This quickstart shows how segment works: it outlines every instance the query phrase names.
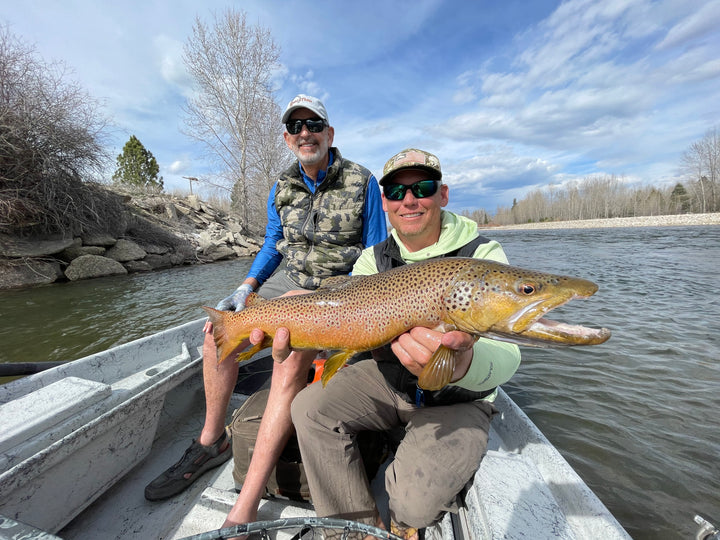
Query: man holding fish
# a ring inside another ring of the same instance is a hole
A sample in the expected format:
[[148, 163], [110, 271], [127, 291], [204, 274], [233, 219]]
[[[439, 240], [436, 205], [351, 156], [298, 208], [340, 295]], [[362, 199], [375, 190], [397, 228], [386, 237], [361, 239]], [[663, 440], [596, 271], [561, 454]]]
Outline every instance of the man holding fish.
[[[281, 119], [287, 128], [283, 137], [298, 161], [283, 172], [271, 190], [268, 200], [268, 222], [264, 244], [254, 261], [246, 278], [237, 290], [217, 305], [218, 310], [241, 311], [247, 298], [256, 288], [266, 299], [279, 296], [291, 290], [314, 291], [326, 277], [349, 273], [362, 249], [386, 239], [387, 229], [377, 181], [369, 170], [342, 157], [337, 148], [332, 147], [334, 132], [323, 103], [315, 97], [300, 94], [290, 101]], [[205, 472], [227, 461], [232, 455], [230, 442], [225, 432], [226, 413], [238, 374], [238, 364], [233, 361], [218, 363], [212, 325], [209, 321], [204, 328], [206, 334], [203, 349], [203, 372], [206, 402], [205, 422], [199, 437], [194, 440], [181, 459], [149, 484], [144, 491], [147, 500], [162, 500], [180, 493]], [[290, 402], [306, 383], [308, 370], [316, 354], [312, 351], [305, 351], [274, 367], [267, 410], [261, 424], [257, 446], [265, 451], [255, 452], [237, 506], [245, 511], [239, 518], [244, 522], [253, 520], [269, 476], [291, 432]], [[282, 270], [275, 272], [284, 258], [286, 265]]]
[[[485, 452], [496, 387], [510, 379], [520, 364], [520, 354], [517, 345], [481, 338], [457, 330], [446, 333], [418, 326], [373, 353], [374, 360], [364, 360], [340, 370], [324, 387], [316, 383], [303, 390], [292, 403], [292, 414], [317, 516], [343, 517], [382, 526], [359, 453], [356, 435], [361, 430], [384, 431], [405, 427], [404, 436], [384, 477], [388, 492], [392, 531], [404, 538], [417, 538], [417, 530], [438, 520], [445, 511], [457, 510], [456, 496], [474, 474]], [[393, 229], [389, 239], [364, 251], [353, 268], [353, 275], [369, 275], [398, 266], [450, 255], [468, 256], [507, 263], [507, 259], [499, 243], [478, 236], [477, 223], [442, 209], [448, 204], [449, 188], [443, 182], [438, 157], [420, 150], [408, 149], [392, 157], [385, 165], [382, 179], [383, 205]], [[436, 391], [423, 390], [417, 383], [420, 373], [440, 346], [456, 353], [450, 385]], [[288, 353], [276, 337], [274, 355], [281, 357]]]

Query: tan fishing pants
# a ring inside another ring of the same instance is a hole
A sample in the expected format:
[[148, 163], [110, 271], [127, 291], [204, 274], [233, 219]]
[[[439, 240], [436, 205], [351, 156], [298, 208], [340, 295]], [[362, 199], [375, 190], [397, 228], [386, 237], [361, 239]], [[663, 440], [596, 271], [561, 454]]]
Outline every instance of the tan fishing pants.
[[456, 496], [475, 473], [485, 452], [491, 417], [496, 411], [490, 402], [476, 401], [445, 406], [418, 407], [406, 401], [388, 385], [373, 360], [366, 360], [340, 370], [329, 382], [325, 389], [318, 382], [301, 391], [292, 404], [292, 416], [300, 446], [313, 502], [320, 517], [339, 517], [375, 524], [377, 511], [358, 448], [356, 434], [361, 430], [384, 431], [405, 425], [405, 434], [385, 475], [385, 486], [389, 496], [390, 516], [398, 524], [420, 528], [430, 525], [442, 517], [443, 511], [457, 511]]

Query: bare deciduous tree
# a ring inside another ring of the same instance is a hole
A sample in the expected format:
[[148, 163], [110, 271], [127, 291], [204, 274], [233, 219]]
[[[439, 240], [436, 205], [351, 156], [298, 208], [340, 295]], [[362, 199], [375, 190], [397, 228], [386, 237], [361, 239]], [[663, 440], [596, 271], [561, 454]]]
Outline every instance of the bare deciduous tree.
[[700, 206], [699, 212], [712, 212], [720, 210], [720, 196], [718, 183], [720, 182], [720, 135], [716, 127], [706, 133], [702, 140], [692, 143], [689, 149], [683, 154], [682, 161], [683, 168], [691, 181], [690, 186], [694, 196], [699, 200]]
[[288, 162], [287, 151], [282, 142], [282, 126], [279, 121], [280, 111], [274, 99], [271, 81], [273, 71], [278, 68], [279, 51], [269, 31], [259, 26], [251, 26], [247, 22], [245, 13], [228, 9], [220, 16], [215, 16], [211, 28], [197, 17], [193, 30], [184, 50], [185, 64], [196, 85], [196, 94], [188, 100], [186, 107], [187, 134], [204, 144], [208, 154], [215, 159], [219, 169], [213, 179], [202, 179], [220, 186], [233, 196], [233, 206], [239, 213], [246, 229], [257, 232], [254, 208], [265, 202], [272, 182]]
[[632, 189], [615, 176], [611, 175], [603, 177], [589, 177], [577, 182], [573, 182], [562, 188], [554, 185], [547, 189], [535, 190], [519, 201], [515, 200], [511, 209], [502, 207], [498, 208], [492, 222], [500, 225], [547, 221], [561, 221], [616, 217], [628, 217], [650, 215], [662, 215], [688, 211], [692, 209], [691, 201], [682, 185], [678, 184], [671, 188], [661, 189], [651, 186]]
[[11, 232], [65, 233], [95, 227], [100, 220], [97, 206], [102, 198], [99, 191], [85, 182], [101, 171], [109, 158], [103, 149], [107, 121], [98, 111], [98, 105], [85, 91], [68, 79], [68, 71], [62, 63], [47, 64], [38, 57], [35, 50], [10, 33], [7, 27], [0, 27], [0, 230]]
[[250, 165], [247, 180], [248, 192], [255, 195], [251, 197], [246, 197], [248, 213], [254, 217], [248, 225], [249, 232], [258, 235], [264, 232], [267, 219], [265, 208], [268, 194], [279, 174], [283, 170], [292, 162], [293, 157], [286, 145], [282, 136], [283, 128], [279, 121], [282, 113], [280, 107], [273, 100], [267, 99], [262, 106], [266, 111], [258, 116], [258, 126], [255, 143], [249, 147], [248, 151], [250, 156], [249, 161]]

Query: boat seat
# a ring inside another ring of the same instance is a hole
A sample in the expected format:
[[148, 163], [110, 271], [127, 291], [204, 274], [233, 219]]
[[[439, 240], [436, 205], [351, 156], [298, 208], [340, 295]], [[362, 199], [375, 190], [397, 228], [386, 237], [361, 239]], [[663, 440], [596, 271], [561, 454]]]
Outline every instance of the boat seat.
[[[0, 438], [0, 455], [4, 453], [42, 433], [52, 431], [53, 427], [78, 414], [110, 396], [112, 391], [109, 385], [76, 377], [66, 377], [11, 401], [0, 406], [0, 417], [4, 418], [2, 434]], [[1, 455], [0, 462], [5, 461]]]

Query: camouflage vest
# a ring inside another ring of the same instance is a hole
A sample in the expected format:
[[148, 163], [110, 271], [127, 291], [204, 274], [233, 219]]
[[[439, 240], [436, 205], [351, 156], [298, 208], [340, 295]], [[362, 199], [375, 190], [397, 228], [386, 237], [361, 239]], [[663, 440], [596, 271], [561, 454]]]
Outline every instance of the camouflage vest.
[[362, 251], [363, 213], [367, 186], [371, 172], [358, 164], [344, 159], [336, 148], [332, 148], [334, 161], [327, 171], [327, 175], [314, 194], [310, 193], [302, 178], [298, 161], [281, 174], [276, 186], [275, 203], [283, 229], [283, 238], [277, 244], [277, 250], [285, 256], [288, 276], [302, 288], [316, 289], [323, 279], [332, 276], [350, 273], [354, 263]]

